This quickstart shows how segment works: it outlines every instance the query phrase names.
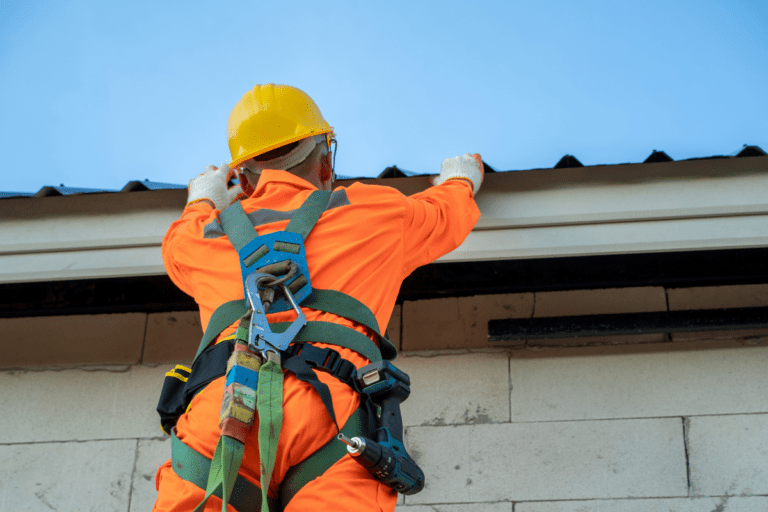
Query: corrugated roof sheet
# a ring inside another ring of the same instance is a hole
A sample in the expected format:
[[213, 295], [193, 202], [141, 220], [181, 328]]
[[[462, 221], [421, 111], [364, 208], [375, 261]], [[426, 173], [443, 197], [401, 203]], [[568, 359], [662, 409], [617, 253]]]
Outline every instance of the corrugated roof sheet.
[[[58, 186], [46, 186], [35, 192], [8, 192], [0, 191], [0, 198], [63, 196], [75, 194], [100, 193], [117, 193], [117, 190], [69, 187], [62, 184]], [[141, 181], [135, 180], [129, 182], [118, 191], [122, 193], [127, 192], [169, 189], [185, 189], [188, 185], [157, 182], [147, 180]], [[730, 155], [719, 155], [691, 158], [684, 160], [696, 160], [761, 156], [768, 156], [759, 146], [745, 144], [737, 153]], [[379, 174], [375, 179], [404, 178], [428, 175], [434, 173], [418, 173], [398, 168], [396, 165], [391, 165]], [[557, 162], [553, 168], [570, 168], [583, 167], [583, 165], [574, 155], [566, 154]], [[642, 163], [670, 162], [675, 160], [663, 151], [654, 150]], [[337, 180], [373, 179], [369, 177], [353, 177], [341, 175], [337, 175]], [[512, 171], [497, 171], [483, 160], [484, 172], [514, 172]]]
[[180, 184], [172, 184], [145, 180], [143, 181], [132, 181], [125, 185], [120, 191], [121, 192], [141, 191], [167, 189], [184, 189], [188, 186]]
[[33, 196], [33, 193], [21, 192], [0, 192], [0, 198], [17, 197], [29, 197]]
[[76, 187], [68, 187], [63, 184], [59, 186], [45, 186], [33, 195], [36, 197], [61, 196], [76, 194], [112, 192], [117, 192], [117, 190], [105, 189], [99, 189]]

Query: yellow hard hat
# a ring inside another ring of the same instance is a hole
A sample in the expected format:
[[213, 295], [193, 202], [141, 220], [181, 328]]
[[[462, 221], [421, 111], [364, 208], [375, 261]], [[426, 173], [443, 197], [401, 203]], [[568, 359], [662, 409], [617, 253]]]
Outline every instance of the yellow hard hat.
[[256, 86], [245, 94], [235, 106], [229, 116], [227, 128], [228, 141], [232, 159], [229, 167], [233, 168], [247, 160], [282, 146], [312, 136], [323, 134], [333, 135], [333, 128], [328, 125], [314, 101], [304, 92], [297, 88], [284, 85], [267, 84]]

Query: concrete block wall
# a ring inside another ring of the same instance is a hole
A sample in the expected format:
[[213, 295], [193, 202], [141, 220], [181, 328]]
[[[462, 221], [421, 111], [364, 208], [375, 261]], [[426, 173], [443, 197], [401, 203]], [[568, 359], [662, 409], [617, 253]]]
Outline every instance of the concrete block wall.
[[[404, 353], [399, 364], [413, 379], [413, 394], [403, 406], [407, 447], [426, 472], [428, 484], [422, 493], [401, 499], [398, 512], [453, 511], [565, 512], [675, 510], [692, 512], [768, 510], [768, 348], [735, 346], [713, 350], [650, 351], [633, 353], [588, 349], [545, 356], [507, 351], [455, 351]], [[170, 443], [158, 427], [153, 407], [167, 366], [134, 365], [122, 367], [0, 372], [0, 511], [86, 510], [149, 511], [155, 499], [154, 473], [169, 456]]]
[[768, 511], [768, 361], [768, 348], [733, 346], [701, 351], [701, 344], [680, 351], [581, 349], [534, 357], [527, 353], [498, 351], [467, 353], [454, 351], [405, 353], [400, 364], [413, 378], [413, 394], [403, 406], [407, 447], [428, 475], [424, 492], [403, 499], [398, 512], [500, 510], [519, 512], [686, 511]]
[[0, 461], [0, 512], [90, 510], [127, 512], [151, 509], [155, 499], [154, 474], [159, 465], [169, 458], [170, 442], [160, 429], [154, 409], [167, 367], [134, 366], [79, 369], [0, 372]]
[[156, 498], [154, 479], [157, 468], [170, 457], [170, 439], [161, 431], [155, 410], [165, 374], [175, 363], [188, 362], [194, 356], [201, 333], [199, 314], [195, 312], [171, 312], [0, 319], [2, 358], [0, 364], [0, 420], [0, 512], [89, 510], [130, 512], [151, 510]]
[[[634, 511], [739, 512], [768, 510], [768, 349], [759, 336], [743, 339], [740, 333], [721, 333], [711, 339], [610, 341], [604, 346], [535, 345], [525, 344], [498, 349], [482, 344], [488, 320], [519, 315], [558, 315], [561, 309], [577, 307], [559, 297], [522, 294], [439, 300], [450, 308], [435, 308], [433, 300], [408, 303], [397, 309], [388, 330], [404, 349], [398, 363], [413, 379], [413, 394], [403, 405], [407, 447], [428, 474], [424, 492], [400, 499], [398, 512], [442, 511], [573, 512]], [[169, 362], [192, 357], [200, 330], [196, 313], [176, 313], [62, 317], [60, 323], [30, 319], [1, 319], [3, 358], [0, 385], [0, 512], [48, 510], [150, 510], [155, 499], [154, 473], [169, 456], [170, 442], [159, 429], [154, 407]], [[673, 295], [653, 289], [640, 291], [641, 301], [623, 303], [647, 309], [674, 307]], [[60, 341], [50, 359], [36, 360], [29, 344], [41, 338], [41, 328]], [[579, 298], [580, 313], [618, 307], [606, 291], [602, 307], [598, 295]], [[110, 326], [110, 342], [87, 347], [104, 326]], [[741, 298], [748, 306], [765, 299], [759, 287], [748, 300]], [[427, 348], [414, 345], [420, 338]]]

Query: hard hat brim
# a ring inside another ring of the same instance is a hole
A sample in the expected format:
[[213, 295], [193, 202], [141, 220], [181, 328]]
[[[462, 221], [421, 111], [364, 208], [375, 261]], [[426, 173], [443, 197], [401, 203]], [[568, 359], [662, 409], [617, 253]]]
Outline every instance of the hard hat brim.
[[317, 130], [310, 133], [309, 134], [305, 133], [292, 137], [285, 138], [278, 141], [273, 144], [252, 152], [242, 155], [236, 159], [231, 160], [229, 165], [232, 169], [250, 159], [291, 143], [296, 142], [311, 137], [324, 134], [330, 134], [333, 139], [334, 131], [333, 127], [326, 128], [328, 129]]

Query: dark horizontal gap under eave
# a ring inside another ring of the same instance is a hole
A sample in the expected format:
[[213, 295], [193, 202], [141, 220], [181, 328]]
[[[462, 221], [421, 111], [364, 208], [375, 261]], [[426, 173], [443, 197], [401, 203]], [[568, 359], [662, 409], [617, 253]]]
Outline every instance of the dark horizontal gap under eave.
[[670, 288], [768, 283], [768, 248], [714, 250], [548, 258], [431, 264], [417, 269], [406, 279], [401, 288], [398, 301], [489, 294], [649, 286], [659, 286]]
[[[434, 263], [417, 269], [403, 283], [397, 301], [490, 294], [645, 286], [662, 286], [667, 288], [742, 284], [768, 283], [768, 248], [572, 257], [450, 263]], [[194, 311], [198, 308], [195, 300], [177, 288], [167, 275], [77, 280], [0, 284], [0, 317], [17, 317], [134, 312]]]
[[193, 298], [187, 295], [174, 285], [168, 276], [136, 276], [131, 277], [22, 283], [10, 283], [0, 285], [0, 317], [22, 317], [139, 312], [197, 311], [197, 305]]
[[488, 325], [488, 342], [503, 342], [521, 340], [564, 338], [661, 333], [756, 329], [768, 328], [768, 307], [756, 307], [754, 308], [742, 308], [617, 314], [519, 319], [507, 319], [491, 320]]

